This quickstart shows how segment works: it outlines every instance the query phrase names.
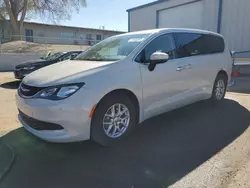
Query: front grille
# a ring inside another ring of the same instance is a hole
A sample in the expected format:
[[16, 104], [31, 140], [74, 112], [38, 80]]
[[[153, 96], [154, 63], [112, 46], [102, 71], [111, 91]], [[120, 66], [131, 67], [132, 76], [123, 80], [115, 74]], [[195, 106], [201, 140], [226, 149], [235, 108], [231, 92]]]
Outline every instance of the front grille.
[[34, 119], [26, 115], [22, 112], [19, 109], [19, 114], [23, 122], [30, 127], [36, 130], [62, 130], [63, 128], [62, 126], [57, 124], [45, 122]]
[[26, 85], [22, 83], [19, 88], [19, 94], [21, 94], [21, 96], [28, 97], [34, 96], [36, 94], [43, 89], [45, 88], [30, 86]]

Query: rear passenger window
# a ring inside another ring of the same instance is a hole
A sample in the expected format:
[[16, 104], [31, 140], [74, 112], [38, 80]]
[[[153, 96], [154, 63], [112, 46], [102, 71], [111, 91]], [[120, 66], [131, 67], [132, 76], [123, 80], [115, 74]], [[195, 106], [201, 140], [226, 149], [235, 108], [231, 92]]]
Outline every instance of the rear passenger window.
[[179, 58], [192, 56], [196, 55], [200, 55], [200, 51], [201, 45], [198, 44], [200, 40], [201, 36], [200, 34], [184, 33], [177, 33], [175, 34], [176, 44], [176, 49], [177, 57]]
[[177, 51], [177, 57], [179, 58], [192, 56], [210, 54], [223, 52], [225, 47], [223, 38], [222, 38], [218, 36], [206, 34], [186, 33], [177, 33], [176, 32], [175, 37], [177, 48], [176, 53]]

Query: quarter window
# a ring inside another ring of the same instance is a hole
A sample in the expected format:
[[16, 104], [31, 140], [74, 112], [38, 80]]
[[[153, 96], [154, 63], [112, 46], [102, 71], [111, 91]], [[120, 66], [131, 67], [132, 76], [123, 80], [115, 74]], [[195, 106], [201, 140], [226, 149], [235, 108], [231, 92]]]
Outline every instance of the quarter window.
[[138, 56], [135, 60], [136, 62], [145, 63], [149, 63], [150, 61], [150, 57], [153, 53], [158, 52], [163, 52], [168, 54], [169, 55], [169, 59], [173, 59], [175, 55], [175, 47], [174, 40], [172, 34], [167, 34], [160, 36], [155, 39], [146, 46]]
[[176, 48], [177, 53], [177, 57], [180, 58], [192, 56], [210, 54], [224, 52], [224, 39], [218, 36], [207, 34], [185, 33], [176, 33], [175, 36], [176, 43], [177, 47]]
[[225, 46], [223, 38], [218, 36], [210, 35], [205, 35], [204, 39], [206, 46], [206, 53], [219, 53], [224, 52]]

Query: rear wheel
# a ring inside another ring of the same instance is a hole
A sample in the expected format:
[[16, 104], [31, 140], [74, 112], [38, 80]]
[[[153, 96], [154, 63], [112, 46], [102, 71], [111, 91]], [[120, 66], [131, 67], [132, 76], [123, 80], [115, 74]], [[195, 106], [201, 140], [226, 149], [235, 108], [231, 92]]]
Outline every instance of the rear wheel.
[[125, 137], [132, 129], [136, 123], [137, 116], [134, 104], [132, 102], [126, 95], [111, 95], [104, 98], [100, 103], [96, 109], [91, 125], [91, 139], [100, 144], [104, 146], [108, 146], [113, 144]]
[[212, 95], [211, 99], [215, 101], [219, 101], [224, 99], [226, 93], [227, 87], [227, 77], [223, 74], [219, 74], [216, 79], [214, 83]]

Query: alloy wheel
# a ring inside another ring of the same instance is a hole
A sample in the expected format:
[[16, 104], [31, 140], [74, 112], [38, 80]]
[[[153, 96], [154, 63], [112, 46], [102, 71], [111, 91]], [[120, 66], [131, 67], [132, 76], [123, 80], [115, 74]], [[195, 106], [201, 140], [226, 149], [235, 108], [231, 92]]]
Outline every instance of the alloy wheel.
[[223, 80], [218, 80], [215, 88], [215, 95], [217, 100], [221, 100], [224, 96], [225, 90], [225, 84]]
[[127, 129], [129, 125], [130, 119], [130, 113], [127, 107], [123, 104], [118, 103], [113, 105], [107, 110], [107, 111], [104, 116], [103, 121], [103, 128], [106, 135], [111, 138], [117, 138], [123, 135]]

